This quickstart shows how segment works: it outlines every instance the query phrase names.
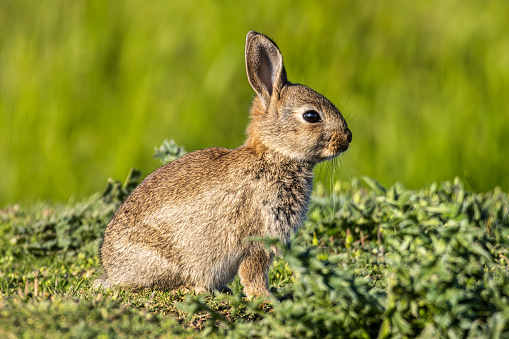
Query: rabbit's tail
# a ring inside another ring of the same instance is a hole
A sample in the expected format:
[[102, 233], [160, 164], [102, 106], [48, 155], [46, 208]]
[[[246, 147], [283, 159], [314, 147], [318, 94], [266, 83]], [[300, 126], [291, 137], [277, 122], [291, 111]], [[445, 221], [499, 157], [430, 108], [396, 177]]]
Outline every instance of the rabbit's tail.
[[92, 287], [94, 289], [99, 289], [101, 288], [106, 289], [111, 287], [111, 283], [109, 282], [108, 282], [106, 274], [104, 274], [93, 282]]

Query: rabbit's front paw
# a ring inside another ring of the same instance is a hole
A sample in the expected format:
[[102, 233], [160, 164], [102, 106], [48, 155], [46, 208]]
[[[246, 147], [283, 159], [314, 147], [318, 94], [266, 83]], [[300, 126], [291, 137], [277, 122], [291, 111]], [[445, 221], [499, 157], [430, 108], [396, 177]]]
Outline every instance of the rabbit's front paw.
[[261, 247], [250, 251], [249, 255], [246, 256], [239, 267], [239, 275], [241, 279], [241, 283], [244, 287], [244, 292], [249, 299], [258, 296], [268, 296], [270, 293], [268, 282], [268, 269], [271, 261], [269, 253], [265, 249]]

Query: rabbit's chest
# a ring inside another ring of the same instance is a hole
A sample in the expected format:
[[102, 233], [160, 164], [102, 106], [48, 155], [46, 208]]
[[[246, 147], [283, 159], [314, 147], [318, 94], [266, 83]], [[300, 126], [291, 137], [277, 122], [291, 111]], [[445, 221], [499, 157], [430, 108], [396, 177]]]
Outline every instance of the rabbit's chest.
[[265, 228], [266, 230], [266, 235], [274, 237], [280, 237], [283, 241], [287, 241], [290, 236], [291, 232], [298, 228], [302, 223], [305, 217], [308, 207], [311, 189], [311, 185], [306, 181], [287, 180], [275, 182], [262, 196], [261, 205], [262, 213], [266, 222]]

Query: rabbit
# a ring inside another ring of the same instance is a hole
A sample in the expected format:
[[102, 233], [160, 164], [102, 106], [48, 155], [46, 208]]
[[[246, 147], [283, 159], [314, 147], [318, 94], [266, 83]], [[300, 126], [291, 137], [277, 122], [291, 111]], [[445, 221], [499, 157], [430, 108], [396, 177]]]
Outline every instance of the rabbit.
[[139, 289], [146, 288], [167, 290], [185, 288], [199, 293], [220, 290], [228, 291], [227, 285], [238, 274], [247, 297], [269, 296], [268, 269], [277, 250], [267, 250], [261, 242], [249, 241], [249, 237], [275, 237], [286, 243], [305, 218], [312, 190], [313, 168], [317, 163], [332, 159], [348, 148], [353, 136], [339, 110], [326, 98], [308, 87], [288, 81], [281, 53], [276, 44], [267, 36], [251, 31], [246, 36], [245, 59], [248, 80], [256, 94], [252, 103], [246, 143], [235, 149], [215, 147], [192, 152], [157, 169], [138, 185], [116, 212], [107, 227], [99, 250], [104, 274], [93, 283], [96, 288], [122, 287]]

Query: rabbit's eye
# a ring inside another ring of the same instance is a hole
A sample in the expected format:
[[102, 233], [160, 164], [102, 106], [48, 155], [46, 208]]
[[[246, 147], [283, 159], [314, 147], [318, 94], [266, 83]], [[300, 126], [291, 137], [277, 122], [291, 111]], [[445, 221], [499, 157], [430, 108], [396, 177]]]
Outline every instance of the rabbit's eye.
[[304, 120], [310, 123], [316, 123], [320, 121], [321, 119], [319, 113], [313, 110], [309, 110], [311, 111], [306, 111], [303, 115]]

